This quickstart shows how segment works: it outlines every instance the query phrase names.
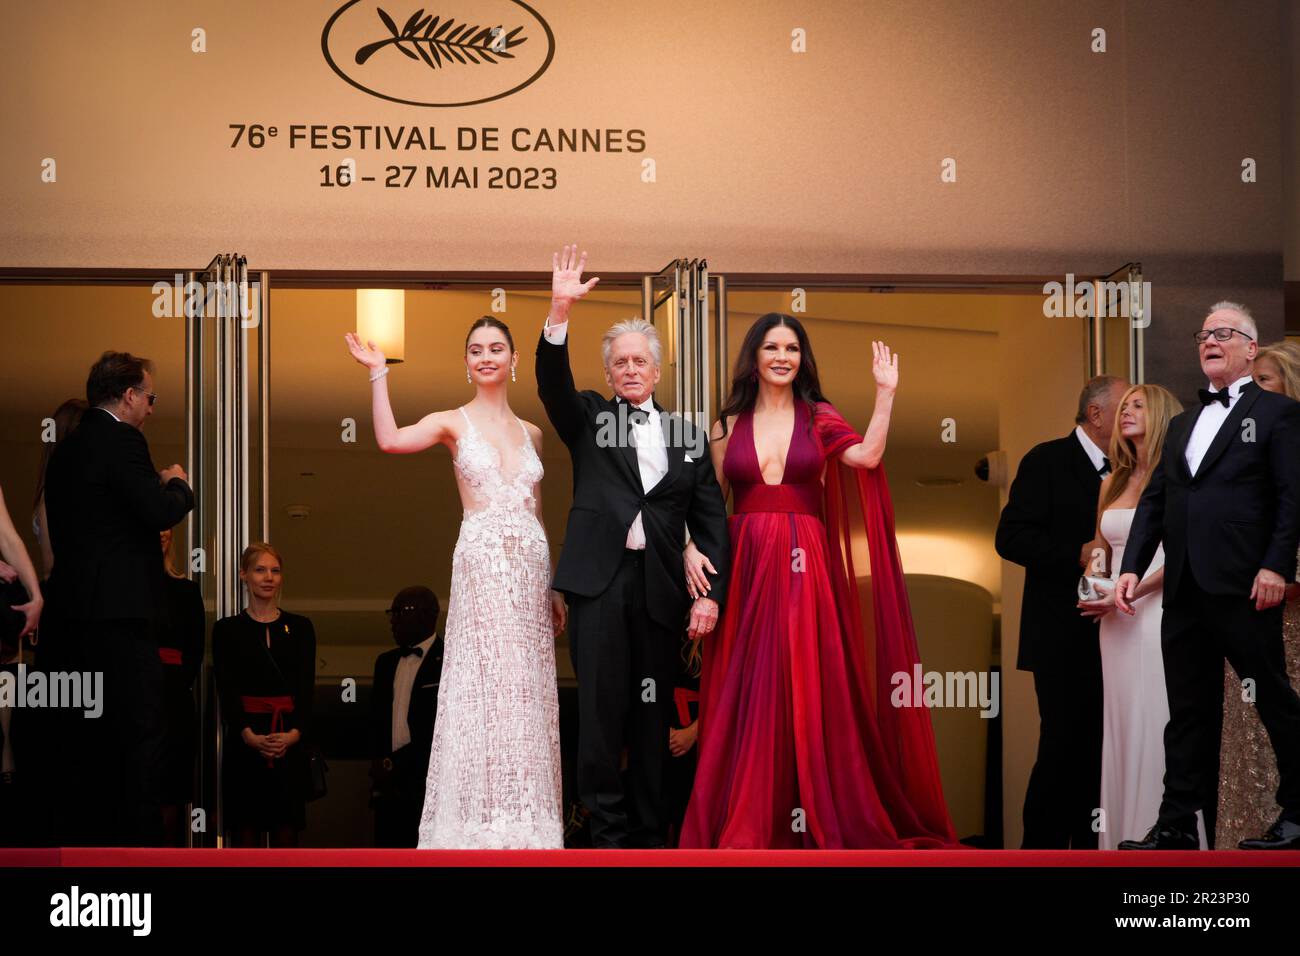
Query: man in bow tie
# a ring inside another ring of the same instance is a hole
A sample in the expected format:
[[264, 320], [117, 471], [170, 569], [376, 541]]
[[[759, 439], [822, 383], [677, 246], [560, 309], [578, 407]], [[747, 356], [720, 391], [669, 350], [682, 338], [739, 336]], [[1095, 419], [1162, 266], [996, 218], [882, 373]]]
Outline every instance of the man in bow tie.
[[[549, 418], [573, 458], [573, 500], [553, 587], [565, 594], [569, 607], [569, 643], [579, 687], [578, 792], [590, 815], [593, 847], [664, 847], [668, 821], [664, 777], [682, 630], [699, 637], [713, 631], [725, 596], [730, 558], [725, 506], [711, 463], [705, 433], [659, 407], [652, 396], [660, 375], [660, 343], [653, 325], [639, 318], [618, 323], [604, 335], [601, 345], [606, 378], [615, 398], [576, 389], [568, 358], [569, 308], [600, 280], [581, 280], [587, 254], [568, 246], [553, 258], [553, 291], [550, 313], [538, 346], [536, 368], [539, 393]], [[695, 543], [714, 565], [709, 596], [690, 601], [686, 589], [682, 556], [688, 524]], [[619, 760], [626, 744], [628, 792], [624, 792]]]
[[1250, 377], [1259, 335], [1248, 309], [1232, 302], [1214, 304], [1195, 339], [1209, 388], [1199, 390], [1200, 402], [1170, 421], [1164, 452], [1143, 494], [1133, 520], [1116, 589], [1116, 608], [1132, 615], [1133, 593], [1162, 541], [1166, 555], [1161, 636], [1170, 713], [1164, 736], [1166, 768], [1163, 799], [1156, 821], [1144, 839], [1120, 842], [1120, 849], [1196, 849], [1196, 812], [1203, 811], [1210, 832], [1216, 806], [1224, 657], [1254, 694], [1254, 703], [1274, 747], [1281, 782], [1277, 796], [1282, 813], [1267, 835], [1240, 843], [1241, 849], [1300, 849], [1300, 700], [1288, 682], [1284, 659], [1282, 625], [1285, 584], [1295, 578], [1300, 527], [1300, 403], [1258, 387]]
[[436, 714], [443, 657], [443, 641], [435, 631], [441, 605], [433, 591], [420, 585], [399, 590], [387, 611], [396, 647], [377, 656], [374, 670], [370, 712], [370, 738], [372, 791], [370, 805], [374, 813], [374, 838], [376, 847], [412, 848], [417, 846]]

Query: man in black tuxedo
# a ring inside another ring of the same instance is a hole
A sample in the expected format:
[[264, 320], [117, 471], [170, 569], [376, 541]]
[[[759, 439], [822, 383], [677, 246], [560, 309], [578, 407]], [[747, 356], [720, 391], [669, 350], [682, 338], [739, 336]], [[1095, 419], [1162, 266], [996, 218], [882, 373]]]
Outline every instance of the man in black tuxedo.
[[1285, 584], [1295, 578], [1300, 527], [1300, 403], [1258, 387], [1250, 376], [1259, 334], [1247, 309], [1237, 303], [1215, 304], [1195, 337], [1210, 388], [1199, 390], [1200, 404], [1171, 419], [1163, 454], [1137, 507], [1116, 588], [1116, 608], [1132, 615], [1132, 594], [1162, 541], [1166, 553], [1161, 638], [1170, 716], [1164, 735], [1166, 771], [1159, 816], [1145, 838], [1120, 842], [1120, 849], [1197, 849], [1195, 813], [1203, 811], [1210, 832], [1217, 795], [1225, 656], [1241, 679], [1254, 681], [1256, 709], [1274, 747], [1280, 779], [1277, 797], [1282, 813], [1264, 837], [1240, 842], [1243, 849], [1300, 849], [1300, 701], [1287, 679], [1282, 631]]
[[[580, 280], [587, 254], [578, 259], [576, 246], [553, 258], [553, 297], [547, 323], [538, 346], [536, 366], [539, 393], [550, 420], [571, 453], [575, 490], [553, 586], [568, 598], [571, 654], [579, 685], [578, 791], [589, 812], [593, 847], [664, 847], [668, 822], [664, 780], [682, 629], [700, 637], [714, 629], [726, 589], [730, 558], [725, 506], [710, 459], [706, 434], [653, 403], [653, 389], [659, 378], [660, 347], [653, 325], [637, 318], [614, 326], [601, 342], [607, 381], [616, 393], [612, 401], [593, 391], [577, 392], [570, 368], [567, 344], [569, 308], [598, 282]], [[682, 556], [687, 525], [698, 547], [714, 565], [709, 596], [690, 602], [686, 589]], [[627, 743], [628, 795], [620, 777], [620, 755]]]
[[437, 705], [443, 657], [443, 641], [435, 632], [440, 606], [437, 597], [428, 587], [414, 586], [399, 590], [388, 610], [392, 634], [398, 646], [377, 657], [372, 686], [370, 733], [372, 792], [371, 804], [375, 817], [375, 843], [376, 847], [413, 848], [417, 846]]
[[1098, 840], [1092, 823], [1100, 797], [1102, 734], [1102, 675], [1097, 625], [1078, 611], [1077, 585], [1092, 558], [1101, 478], [1109, 471], [1109, 445], [1117, 407], [1128, 383], [1111, 375], [1092, 378], [1080, 393], [1074, 433], [1035, 446], [1022, 459], [997, 528], [995, 546], [1000, 557], [1026, 567], [1021, 615], [1018, 669], [1032, 672], [1040, 717], [1039, 745], [1025, 796], [1023, 849], [1097, 848]]
[[102, 716], [74, 721], [74, 808], [64, 842], [109, 845], [161, 845], [160, 779], [163, 733], [162, 674], [156, 631], [168, 614], [159, 533], [178, 524], [194, 505], [194, 497], [179, 464], [156, 472], [141, 428], [155, 406], [151, 362], [130, 354], [109, 351], [91, 368], [87, 382], [88, 407], [79, 426], [51, 453], [46, 480], [46, 504], [51, 544], [57, 558], [49, 582], [52, 600], [61, 610], [71, 662], [77, 671], [103, 674]]

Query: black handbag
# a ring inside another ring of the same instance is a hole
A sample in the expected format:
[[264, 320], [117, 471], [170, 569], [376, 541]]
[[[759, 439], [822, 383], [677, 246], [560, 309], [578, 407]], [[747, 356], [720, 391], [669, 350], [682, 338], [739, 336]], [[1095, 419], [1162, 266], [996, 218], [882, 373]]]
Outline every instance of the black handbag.
[[[318, 747], [304, 743], [306, 753], [307, 775], [304, 798], [309, 802], [319, 799], [327, 794], [327, 779], [328, 767]], [[286, 686], [291, 686], [280, 669], [269, 649], [263, 641], [259, 640], [258, 645], [263, 649], [272, 665]]]
[[308, 787], [305, 799], [309, 802], [324, 797], [327, 793], [327, 786], [326, 775], [328, 771], [328, 767], [319, 749], [310, 746], [307, 753], [308, 757]]

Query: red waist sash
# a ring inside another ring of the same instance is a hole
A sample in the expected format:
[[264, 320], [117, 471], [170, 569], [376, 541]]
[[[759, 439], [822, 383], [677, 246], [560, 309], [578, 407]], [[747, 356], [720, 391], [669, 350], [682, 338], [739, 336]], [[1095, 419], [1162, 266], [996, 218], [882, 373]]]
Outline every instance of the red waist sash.
[[823, 489], [819, 482], [810, 483], [770, 485], [759, 483], [733, 486], [734, 513], [772, 512], [820, 515]]
[[[283, 714], [294, 712], [294, 702], [292, 697], [288, 695], [272, 696], [258, 696], [242, 695], [241, 700], [241, 705], [245, 713], [256, 713], [263, 714], [268, 713], [272, 715], [271, 728], [272, 733], [282, 732], [284, 728], [283, 721]], [[276, 758], [268, 757], [267, 762], [268, 767], [272, 767]]]
[[700, 697], [699, 692], [683, 687], [676, 687], [674, 691], [674, 700], [679, 720], [682, 728], [688, 727], [692, 722], [689, 707], [689, 703], [699, 701]]

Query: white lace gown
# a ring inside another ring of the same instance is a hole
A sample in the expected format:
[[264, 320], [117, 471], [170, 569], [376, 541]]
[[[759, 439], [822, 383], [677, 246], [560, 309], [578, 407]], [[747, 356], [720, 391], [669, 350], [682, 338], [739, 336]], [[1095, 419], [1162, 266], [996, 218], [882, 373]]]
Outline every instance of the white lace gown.
[[[1120, 840], [1141, 839], [1156, 822], [1162, 798], [1165, 763], [1163, 734], [1170, 717], [1161, 648], [1162, 594], [1157, 590], [1138, 599], [1133, 617], [1116, 610], [1101, 618], [1099, 639], [1102, 664], [1104, 721], [1100, 807], [1105, 811], [1104, 827], [1099, 834], [1099, 849], [1116, 849]], [[1117, 579], [1135, 508], [1108, 508], [1102, 515], [1099, 529], [1111, 548], [1111, 580]], [[1165, 565], [1163, 546], [1159, 546], [1146, 573], [1149, 577]], [[1202, 813], [1197, 815], [1201, 848], [1206, 846]]]
[[513, 475], [504, 474], [498, 450], [481, 436], [462, 407], [467, 427], [453, 462], [467, 504], [454, 553], [441, 682], [418, 844], [418, 848], [558, 848], [562, 846], [561, 770], [554, 640], [550, 603], [550, 556], [544, 529], [536, 516], [533, 489], [543, 476], [542, 464], [522, 423], [519, 464]]

